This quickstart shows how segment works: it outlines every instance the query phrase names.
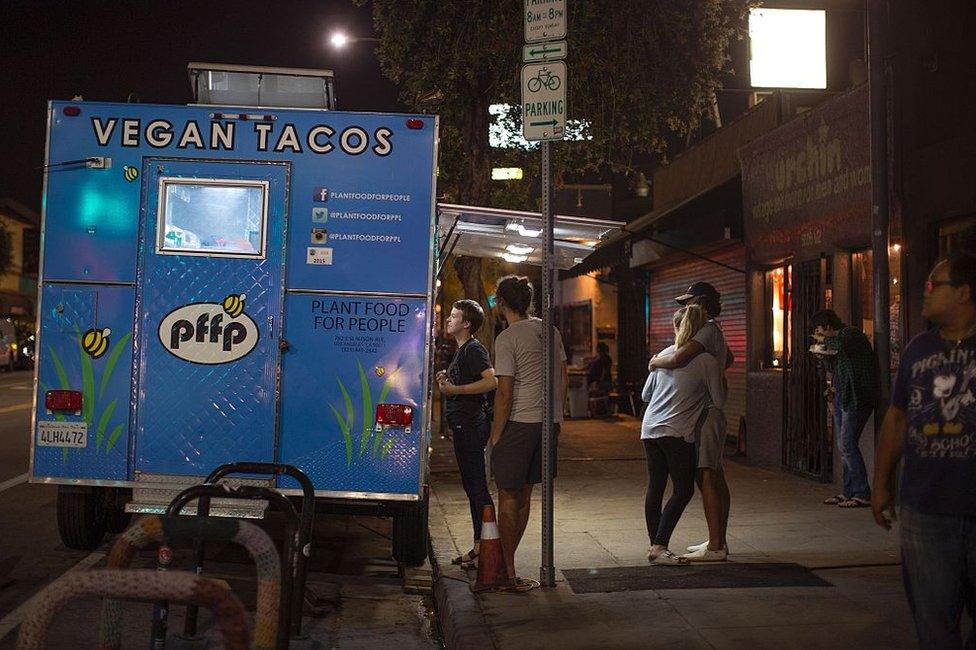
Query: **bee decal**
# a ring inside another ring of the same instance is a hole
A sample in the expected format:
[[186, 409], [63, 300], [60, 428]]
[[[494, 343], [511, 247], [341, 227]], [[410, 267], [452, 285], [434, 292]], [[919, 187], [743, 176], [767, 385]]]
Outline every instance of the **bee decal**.
[[126, 165], [122, 168], [123, 170], [123, 175], [126, 181], [131, 182], [135, 181], [139, 177], [139, 172], [138, 168], [131, 166]]
[[101, 329], [95, 328], [91, 328], [82, 335], [81, 341], [81, 345], [84, 351], [87, 352], [92, 359], [97, 359], [103, 356], [109, 348], [109, 337], [112, 331], [108, 328]]
[[373, 369], [377, 377], [383, 377], [385, 374], [385, 368], [381, 366], [377, 366]]
[[242, 293], [243, 294], [230, 294], [223, 300], [222, 305], [224, 311], [232, 318], [236, 318], [244, 312], [246, 295]]

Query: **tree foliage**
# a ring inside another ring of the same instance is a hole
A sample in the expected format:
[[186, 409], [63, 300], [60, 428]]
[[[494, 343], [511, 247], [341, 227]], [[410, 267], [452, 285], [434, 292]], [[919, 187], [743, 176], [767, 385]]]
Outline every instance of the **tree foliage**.
[[[554, 146], [558, 173], [591, 170], [631, 171], [637, 157], [663, 151], [668, 133], [685, 133], [695, 128], [710, 105], [721, 74], [728, 68], [728, 44], [739, 35], [749, 0], [603, 0], [599, 2], [569, 1], [568, 118], [586, 123], [586, 139]], [[439, 190], [446, 200], [499, 207], [534, 208], [532, 182], [495, 184], [490, 179], [491, 166], [523, 166], [531, 179], [537, 176], [537, 157], [521, 149], [494, 149], [489, 146], [489, 104], [506, 103], [512, 106], [509, 122], [518, 126], [523, 0], [372, 0], [375, 28], [381, 39], [377, 52], [384, 73], [400, 87], [403, 102], [415, 109], [441, 114]], [[444, 97], [436, 106], [418, 100], [438, 90]]]

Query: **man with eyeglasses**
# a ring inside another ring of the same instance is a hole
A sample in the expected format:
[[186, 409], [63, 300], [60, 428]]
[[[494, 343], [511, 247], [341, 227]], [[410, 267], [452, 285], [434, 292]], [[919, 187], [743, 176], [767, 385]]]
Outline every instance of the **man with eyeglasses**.
[[[936, 327], [914, 338], [904, 351], [893, 390], [892, 403], [882, 424], [871, 503], [876, 523], [889, 530], [895, 517], [891, 483], [896, 463], [904, 457], [899, 514], [904, 583], [922, 648], [964, 648], [960, 624], [964, 607], [972, 620], [976, 614], [976, 423], [976, 254], [966, 253], [937, 263], [926, 282], [922, 315]], [[965, 647], [976, 648], [976, 629], [971, 629]]]

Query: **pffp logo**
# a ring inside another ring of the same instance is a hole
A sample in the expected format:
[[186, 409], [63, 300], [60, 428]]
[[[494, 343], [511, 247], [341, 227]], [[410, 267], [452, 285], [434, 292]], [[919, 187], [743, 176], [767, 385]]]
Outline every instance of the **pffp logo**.
[[313, 202], [323, 203], [328, 201], [329, 195], [329, 189], [326, 187], [320, 187], [314, 189], [313, 196]]

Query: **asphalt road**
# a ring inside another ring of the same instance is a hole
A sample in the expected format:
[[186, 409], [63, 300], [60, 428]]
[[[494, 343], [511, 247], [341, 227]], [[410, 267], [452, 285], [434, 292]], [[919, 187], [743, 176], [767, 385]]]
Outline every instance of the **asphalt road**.
[[[390, 556], [391, 522], [382, 519], [318, 515], [308, 580], [309, 590], [317, 606], [306, 610], [305, 629], [323, 648], [439, 648], [428, 595], [404, 592], [406, 582]], [[37, 593], [68, 571], [102, 567], [113, 540], [110, 535], [95, 552], [69, 550], [60, 543], [56, 522], [56, 486], [27, 484], [32, 372], [0, 373], [0, 650], [14, 647], [19, 622], [23, 619]], [[48, 647], [95, 647], [100, 603], [82, 599], [60, 611], [49, 631]], [[249, 608], [253, 609], [253, 568], [247, 559], [232, 549], [216, 548], [206, 575], [225, 580]], [[144, 603], [127, 603], [124, 614], [123, 647], [147, 647], [151, 606]], [[412, 585], [429, 586], [429, 574], [421, 570], [408, 573]], [[152, 554], [148, 552], [136, 559], [135, 566], [152, 567]], [[173, 608], [172, 631], [181, 629], [181, 608]], [[179, 568], [188, 556], [178, 551], [174, 565]], [[201, 617], [201, 629], [207, 629], [209, 619]]]

